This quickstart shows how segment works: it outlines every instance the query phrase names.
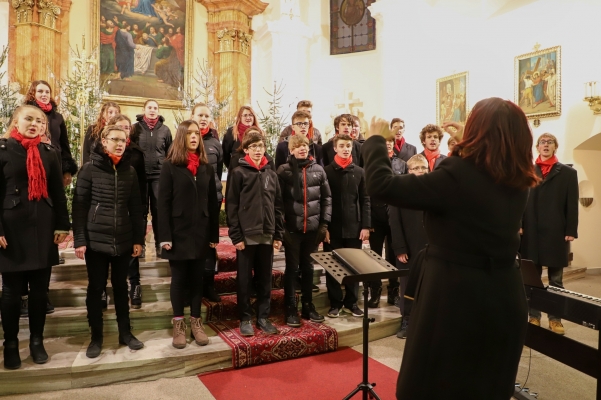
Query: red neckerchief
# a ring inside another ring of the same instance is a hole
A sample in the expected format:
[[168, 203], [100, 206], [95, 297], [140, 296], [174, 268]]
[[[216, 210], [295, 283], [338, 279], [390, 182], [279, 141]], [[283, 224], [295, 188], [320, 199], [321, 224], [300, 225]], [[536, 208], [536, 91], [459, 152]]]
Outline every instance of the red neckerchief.
[[396, 152], [400, 152], [405, 142], [405, 138], [403, 137], [401, 137], [401, 140], [395, 140], [395, 149], [398, 151]]
[[555, 155], [547, 160], [543, 161], [540, 155], [539, 155], [535, 162], [539, 167], [540, 168], [542, 173], [543, 179], [546, 178], [546, 177], [552, 168], [558, 161], [557, 157]]
[[121, 160], [122, 159], [122, 155], [120, 156], [113, 154], [112, 154], [105, 150], [105, 152], [107, 155], [111, 160], [114, 166], [117, 166]]
[[191, 172], [193, 176], [196, 176], [197, 170], [200, 164], [200, 160], [198, 155], [194, 152], [188, 152], [188, 158], [187, 169]]
[[37, 105], [45, 112], [50, 112], [52, 109], [52, 105], [49, 101], [49, 103], [43, 103], [37, 100], [35, 100]]
[[393, 157], [394, 153], [394, 151], [390, 151], [389, 153], [388, 151], [388, 157], [391, 159]]
[[431, 151], [426, 148], [425, 147], [424, 152], [424, 153], [429, 164], [430, 171], [433, 171], [434, 169], [435, 164], [436, 160], [440, 157], [440, 153], [439, 149], [435, 150], [436, 151]]
[[46, 174], [37, 145], [41, 142], [41, 138], [38, 136], [32, 139], [23, 137], [16, 128], [13, 128], [10, 135], [13, 138], [25, 148], [27, 153], [26, 160], [26, 164], [28, 179], [28, 199], [31, 201], [35, 200], [38, 201], [44, 198], [48, 198], [47, 181]]
[[250, 126], [247, 126], [245, 125], [241, 122], [239, 122], [237, 126], [238, 134], [238, 141], [241, 143], [243, 139], [245, 133], [248, 128], [250, 128]]
[[130, 146], [131, 140], [129, 136], [126, 140], [126, 147]]
[[200, 132], [203, 137], [208, 133], [209, 133], [210, 129], [210, 126], [205, 127], [207, 128], [201, 130]]
[[308, 135], [307, 133], [307, 137], [311, 143], [312, 139], [313, 141], [314, 133], [314, 129], [312, 121], [310, 121], [309, 126]]
[[344, 169], [349, 166], [352, 162], [352, 155], [345, 159], [342, 158], [336, 154], [334, 158], [334, 162], [342, 168]]
[[158, 122], [159, 120], [158, 116], [156, 119], [150, 119], [145, 116], [144, 115], [143, 119], [146, 123], [149, 129], [152, 131]]
[[268, 164], [268, 161], [266, 157], [264, 155], [259, 165], [258, 167], [253, 160], [252, 160], [248, 154], [243, 158], [250, 164], [250, 165], [254, 167], [258, 170], [261, 170], [264, 166]]

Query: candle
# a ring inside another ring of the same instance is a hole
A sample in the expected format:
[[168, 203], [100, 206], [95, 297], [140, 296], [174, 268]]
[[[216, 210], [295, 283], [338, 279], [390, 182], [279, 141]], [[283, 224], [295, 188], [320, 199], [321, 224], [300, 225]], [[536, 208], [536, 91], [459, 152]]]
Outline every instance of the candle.
[[85, 50], [85, 34], [82, 34], [82, 50]]

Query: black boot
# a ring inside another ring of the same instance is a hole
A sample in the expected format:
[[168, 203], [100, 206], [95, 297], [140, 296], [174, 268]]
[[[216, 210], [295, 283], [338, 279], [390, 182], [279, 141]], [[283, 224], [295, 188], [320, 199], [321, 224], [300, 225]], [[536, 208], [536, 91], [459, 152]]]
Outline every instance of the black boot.
[[103, 342], [103, 330], [101, 326], [96, 328], [92, 328], [92, 334], [91, 341], [87, 349], [86, 353], [86, 357], [90, 358], [94, 358], [98, 357], [101, 353]]
[[47, 353], [44, 347], [43, 340], [43, 335], [31, 335], [30, 340], [29, 349], [30, 347], [30, 353], [34, 363], [39, 364], [43, 364], [47, 362], [49, 358]]
[[368, 301], [368, 307], [371, 308], [378, 308], [379, 306], [382, 291], [382, 287], [381, 286], [377, 288], [370, 287], [370, 293], [371, 297]]
[[401, 320], [401, 325], [400, 329], [397, 333], [397, 337], [401, 339], [405, 339], [407, 337], [407, 333], [409, 320], [409, 316], [405, 317], [403, 316]]
[[313, 322], [320, 323], [324, 322], [325, 318], [317, 312], [315, 307], [313, 303], [302, 303], [302, 310], [301, 315], [303, 319], [307, 319]]
[[387, 286], [388, 292], [387, 300], [388, 304], [395, 305], [399, 296], [399, 287], [397, 286]]
[[215, 284], [214, 280], [215, 274], [211, 272], [212, 273], [205, 273], [204, 278], [203, 297], [212, 302], [220, 302], [221, 298], [215, 289]]
[[123, 345], [127, 346], [132, 350], [138, 350], [143, 348], [144, 344], [135, 337], [130, 331], [119, 332], [119, 343]]
[[4, 368], [6, 369], [13, 370], [17, 369], [21, 367], [21, 361], [19, 352], [19, 348], [18, 341], [4, 341], [4, 349], [3, 353], [4, 359]]

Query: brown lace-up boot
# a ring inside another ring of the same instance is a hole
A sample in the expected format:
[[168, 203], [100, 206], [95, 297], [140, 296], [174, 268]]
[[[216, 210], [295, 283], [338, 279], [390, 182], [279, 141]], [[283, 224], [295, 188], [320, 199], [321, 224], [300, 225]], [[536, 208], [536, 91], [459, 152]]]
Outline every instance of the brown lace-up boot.
[[203, 328], [202, 323], [202, 318], [197, 318], [191, 317], [190, 320], [192, 334], [195, 341], [198, 345], [202, 346], [207, 345], [209, 341], [208, 337]]
[[185, 348], [187, 343], [186, 340], [186, 331], [187, 327], [183, 318], [178, 320], [172, 318], [173, 330], [173, 339], [172, 343], [173, 347], [180, 349]]

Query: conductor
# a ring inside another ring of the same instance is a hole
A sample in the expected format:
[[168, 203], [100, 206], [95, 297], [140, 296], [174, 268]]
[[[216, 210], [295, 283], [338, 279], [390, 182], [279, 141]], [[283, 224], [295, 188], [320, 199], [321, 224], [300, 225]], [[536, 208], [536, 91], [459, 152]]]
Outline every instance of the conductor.
[[385, 120], [372, 120], [369, 139], [362, 146], [368, 194], [373, 198], [395, 206], [425, 211], [424, 222], [430, 245], [419, 255], [423, 261], [397, 387], [397, 399], [510, 399], [514, 391], [514, 383], [527, 329], [527, 301], [516, 255], [520, 242], [519, 231], [530, 188], [535, 186], [539, 180], [533, 169], [532, 152], [533, 138], [524, 113], [515, 103], [497, 98], [490, 98], [478, 102], [468, 118], [463, 135], [458, 131], [458, 142], [451, 156], [441, 162], [437, 169], [426, 175], [394, 175], [387, 155], [386, 138], [392, 135]]

